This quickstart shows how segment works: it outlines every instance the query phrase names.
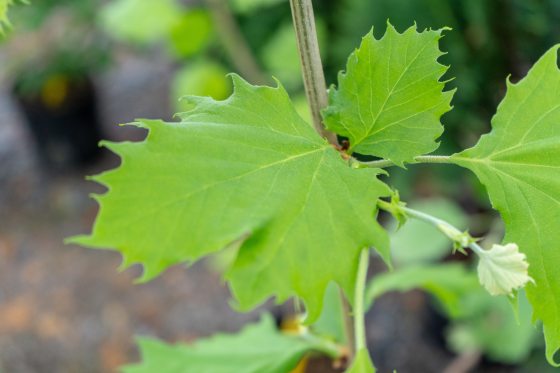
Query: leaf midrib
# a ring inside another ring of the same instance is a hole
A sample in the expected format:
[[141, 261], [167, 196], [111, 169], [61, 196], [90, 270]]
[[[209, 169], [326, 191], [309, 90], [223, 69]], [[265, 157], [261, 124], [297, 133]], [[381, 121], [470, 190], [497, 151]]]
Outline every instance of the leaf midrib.
[[128, 225], [139, 221], [157, 213], [164, 209], [169, 207], [177, 203], [182, 202], [201, 192], [203, 192], [216, 186], [227, 182], [231, 182], [257, 172], [279, 165], [285, 164], [294, 160], [300, 158], [323, 151], [327, 151], [330, 147], [328, 144], [317, 149], [285, 158], [279, 161], [264, 165], [260, 167], [236, 176], [218, 181], [204, 186], [188, 193], [180, 196], [178, 198], [168, 201], [145, 213], [136, 217], [135, 219], [127, 222]]
[[[374, 132], [373, 130], [381, 114], [384, 110], [386, 105], [392, 96], [396, 88], [404, 76], [422, 53], [428, 47], [429, 43], [425, 43], [425, 44], [414, 57], [405, 67], [400, 75], [392, 87], [389, 91], [384, 101], [372, 122], [364, 133], [359, 140], [355, 139], [349, 150], [350, 152], [356, 147], [361, 144], [363, 140], [375, 133], [382, 131], [385, 127], [381, 128]], [[407, 45], [408, 50], [410, 38]], [[371, 84], [370, 87], [374, 87]], [[365, 123], [362, 124], [365, 126]], [[389, 61], [388, 67], [390, 63]]]

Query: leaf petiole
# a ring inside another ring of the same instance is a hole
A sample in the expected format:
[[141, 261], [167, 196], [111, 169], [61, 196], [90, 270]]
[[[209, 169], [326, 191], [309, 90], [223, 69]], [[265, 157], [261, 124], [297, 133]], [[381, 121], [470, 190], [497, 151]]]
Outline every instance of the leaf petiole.
[[486, 251], [481, 247], [476, 242], [468, 233], [459, 231], [460, 230], [449, 223], [443, 220], [423, 212], [413, 209], [407, 207], [402, 204], [397, 204], [391, 203], [381, 200], [379, 200], [377, 204], [379, 208], [392, 214], [396, 211], [400, 214], [426, 222], [435, 226], [439, 230], [453, 241], [457, 245], [461, 248], [469, 248], [475, 252], [479, 256], [484, 255]]
[[353, 313], [354, 317], [355, 348], [358, 351], [367, 348], [367, 344], [365, 328], [365, 311], [364, 304], [365, 290], [367, 278], [367, 272], [369, 264], [369, 249], [367, 248], [362, 250], [360, 257], [356, 283], [355, 289]]
[[[453, 163], [450, 156], [427, 155], [423, 156], [419, 156], [415, 157], [413, 162], [409, 162], [411, 164], [430, 163], [449, 164]], [[359, 167], [378, 168], [383, 168], [395, 166], [395, 163], [389, 160], [384, 159], [366, 162], [359, 161], [352, 157], [352, 162]]]

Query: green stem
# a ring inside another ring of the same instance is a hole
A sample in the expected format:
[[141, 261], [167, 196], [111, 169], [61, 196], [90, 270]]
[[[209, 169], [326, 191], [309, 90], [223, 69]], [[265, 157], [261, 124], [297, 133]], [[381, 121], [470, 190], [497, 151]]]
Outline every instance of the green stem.
[[326, 130], [322, 122], [321, 110], [328, 105], [328, 101], [326, 85], [319, 48], [312, 4], [311, 0], [290, 0], [293, 22], [296, 34], [299, 54], [302, 68], [302, 73], [306, 95], [308, 100], [315, 130], [332, 144], [338, 148], [338, 142], [336, 134]]
[[[321, 110], [328, 105], [328, 101], [326, 85], [320, 54], [312, 4], [312, 0], [290, 0], [290, 4], [302, 70], [302, 75], [307, 99], [311, 113], [314, 127], [317, 133], [328, 141], [337, 148], [339, 148], [338, 140], [336, 134], [325, 129], [322, 121]], [[353, 338], [353, 333], [351, 328], [352, 322], [349, 310], [348, 302], [342, 291], [340, 291], [340, 298], [343, 310], [343, 326], [345, 335], [347, 339], [350, 361], [356, 353], [352, 342]]]
[[341, 306], [341, 310], [342, 326], [346, 344], [348, 348], [348, 361], [353, 361], [355, 352], [355, 347], [354, 338], [355, 338], [353, 326], [353, 321], [351, 317], [351, 307], [342, 289], [339, 287], [339, 297]]
[[[425, 155], [427, 156], [419, 156], [415, 157], [413, 162], [411, 162], [412, 164], [427, 163], [432, 163], [449, 164], [453, 163], [450, 156]], [[390, 167], [395, 165], [392, 161], [383, 159], [381, 160], [372, 161], [368, 162], [363, 162], [355, 160], [352, 161], [362, 166], [376, 168], [383, 168]]]
[[333, 359], [340, 358], [344, 353], [344, 347], [335, 343], [330, 340], [324, 338], [315, 334], [307, 332], [301, 335], [300, 337], [316, 347], [319, 351], [323, 352]]
[[[468, 234], [460, 231], [460, 230], [449, 223], [443, 220], [423, 212], [400, 205], [391, 204], [382, 200], [378, 200], [378, 207], [390, 213], [394, 213], [395, 209], [401, 210], [405, 215], [428, 223], [433, 225], [447, 236], [453, 240], [453, 237], [460, 237]], [[485, 255], [485, 250], [476, 243], [470, 240], [467, 244], [462, 246], [472, 249], [477, 255]]]
[[363, 249], [360, 255], [359, 264], [354, 297], [354, 309], [353, 307], [354, 319], [355, 346], [356, 352], [367, 348], [367, 344], [365, 324], [365, 315], [364, 300], [367, 277], [367, 273], [369, 262], [369, 249]]

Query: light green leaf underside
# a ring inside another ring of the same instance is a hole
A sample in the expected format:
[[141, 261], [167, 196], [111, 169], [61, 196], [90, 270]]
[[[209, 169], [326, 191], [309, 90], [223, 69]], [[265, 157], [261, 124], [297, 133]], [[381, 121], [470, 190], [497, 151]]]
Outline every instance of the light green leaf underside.
[[559, 44], [548, 51], [535, 65], [524, 79], [517, 84], [508, 83], [507, 93], [492, 121], [492, 131], [482, 137], [476, 146], [453, 156], [453, 162], [472, 170], [487, 188], [493, 205], [501, 214], [506, 226], [505, 243], [514, 242], [527, 256], [530, 274], [536, 282], [536, 286], [528, 285], [527, 290], [528, 298], [534, 309], [534, 317], [543, 321], [549, 363], [554, 364], [554, 354], [560, 347], [560, 94], [560, 73], [557, 63]]
[[442, 35], [442, 30], [429, 30], [418, 33], [415, 26], [400, 34], [389, 23], [384, 37], [378, 40], [370, 33], [363, 38], [361, 46], [349, 57], [346, 72], [339, 73], [338, 88], [330, 88], [329, 106], [323, 113], [328, 129], [349, 138], [350, 144], [350, 151], [389, 159], [399, 165], [412, 160], [416, 156], [431, 152], [440, 145], [434, 141], [444, 132], [439, 118], [451, 109], [450, 104], [454, 91], [443, 92], [445, 83], [439, 80], [448, 68], [436, 62], [443, 53], [439, 49], [438, 42]]
[[441, 304], [448, 315], [455, 318], [461, 314], [461, 299], [463, 295], [469, 291], [480, 288], [476, 275], [467, 271], [461, 264], [440, 264], [438, 265], [429, 265], [405, 267], [376, 276], [370, 282], [366, 290], [365, 300], [369, 308], [375, 300], [387, 292], [396, 291], [405, 292], [417, 288], [423, 289], [438, 299]]
[[121, 368], [124, 373], [265, 373], [288, 373], [294, 368], [306, 353], [315, 350], [320, 350], [320, 347], [297, 337], [282, 334], [277, 330], [271, 317], [267, 315], [258, 323], [246, 327], [236, 335], [217, 335], [191, 345], [181, 344], [171, 345], [149, 339], [138, 339], [142, 356], [142, 363]]
[[390, 192], [376, 177], [379, 170], [351, 169], [337, 151], [316, 134], [312, 128], [298, 116], [284, 88], [254, 87], [234, 75], [234, 94], [223, 102], [208, 98], [190, 97], [196, 108], [182, 115], [182, 123], [166, 123], [159, 121], [142, 121], [138, 124], [149, 129], [148, 139], [139, 143], [105, 143], [123, 159], [120, 168], [99, 175], [94, 179], [110, 188], [109, 192], [99, 197], [100, 210], [91, 236], [76, 238], [75, 243], [98, 248], [115, 248], [123, 254], [126, 266], [138, 262], [144, 265], [143, 280], [149, 280], [171, 265], [194, 260], [220, 250], [236, 240], [244, 240], [227, 277], [241, 309], [250, 309], [274, 294], [279, 302], [297, 294], [306, 302], [310, 323], [320, 314], [324, 291], [330, 281], [336, 281], [352, 296], [360, 249], [374, 245], [387, 260], [389, 253], [387, 233], [375, 221], [375, 206], [377, 198]]
[[367, 349], [360, 349], [357, 353], [355, 358], [351, 366], [345, 373], [375, 373], [376, 370], [372, 362], [371, 358]]

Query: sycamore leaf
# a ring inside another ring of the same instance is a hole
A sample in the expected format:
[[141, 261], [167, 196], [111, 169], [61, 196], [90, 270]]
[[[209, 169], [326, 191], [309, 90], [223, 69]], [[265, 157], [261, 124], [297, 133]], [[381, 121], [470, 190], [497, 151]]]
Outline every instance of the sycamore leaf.
[[529, 284], [526, 289], [528, 298], [534, 309], [534, 317], [543, 321], [547, 350], [547, 358], [551, 364], [559, 365], [554, 362], [554, 354], [560, 347], [560, 163], [560, 73], [557, 63], [559, 44], [548, 51], [535, 65], [524, 79], [517, 84], [507, 83], [507, 93], [492, 121], [492, 131], [481, 138], [477, 145], [452, 157], [454, 162], [473, 171], [488, 190], [492, 204], [502, 214], [506, 227], [505, 241], [517, 244], [521, 252], [526, 254], [529, 265], [529, 275], [536, 281], [536, 286]]
[[372, 362], [371, 358], [367, 349], [360, 349], [357, 353], [355, 358], [351, 366], [345, 373], [375, 373], [376, 370]]
[[467, 271], [464, 266], [457, 264], [439, 264], [435, 265], [428, 265], [404, 267], [391, 272], [384, 273], [374, 277], [370, 282], [367, 287], [365, 295], [365, 300], [369, 308], [375, 300], [384, 294], [391, 291], [399, 291], [404, 292], [417, 288], [421, 288], [437, 298], [449, 316], [456, 317], [460, 315], [461, 311], [461, 298], [465, 293], [480, 288], [475, 274]]
[[190, 345], [182, 344], [171, 345], [150, 339], [138, 339], [143, 360], [141, 364], [126, 366], [121, 369], [125, 373], [262, 373], [283, 373], [290, 372], [298, 363], [306, 353], [313, 351], [322, 351], [321, 346], [300, 337], [280, 333], [277, 329], [272, 318], [268, 316], [262, 319], [258, 324], [249, 325], [235, 335], [217, 335]]
[[189, 98], [197, 107], [183, 115], [181, 123], [166, 123], [159, 121], [143, 121], [138, 124], [149, 129], [148, 139], [139, 143], [104, 143], [122, 158], [122, 166], [94, 178], [109, 188], [109, 192], [99, 197], [100, 209], [91, 236], [74, 238], [73, 242], [96, 248], [115, 248], [123, 254], [125, 267], [137, 261], [144, 266], [143, 280], [149, 280], [171, 265], [195, 260], [221, 249], [235, 241], [244, 240], [227, 276], [241, 309], [250, 309], [274, 294], [279, 302], [297, 294], [306, 304], [310, 323], [319, 316], [325, 289], [330, 281], [337, 281], [352, 299], [360, 251], [365, 247], [375, 246], [387, 261], [389, 253], [387, 234], [375, 220], [376, 199], [391, 192], [376, 176], [380, 170], [354, 169], [297, 114], [284, 88], [254, 87], [234, 75], [234, 94], [224, 102], [200, 97]]
[[323, 113], [328, 129], [349, 138], [351, 152], [372, 155], [388, 159], [401, 166], [416, 156], [431, 152], [440, 145], [434, 141], [444, 132], [439, 118], [451, 109], [450, 104], [454, 91], [443, 92], [445, 83], [439, 80], [448, 68], [436, 62], [443, 53], [439, 49], [438, 43], [444, 29], [438, 30], [428, 30], [418, 33], [415, 26], [400, 34], [389, 23], [384, 37], [378, 40], [370, 33], [363, 38], [361, 46], [349, 58], [345, 72], [339, 74], [338, 82], [339, 86], [330, 90], [330, 105]]

